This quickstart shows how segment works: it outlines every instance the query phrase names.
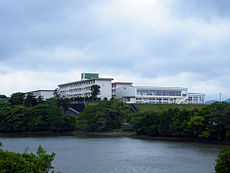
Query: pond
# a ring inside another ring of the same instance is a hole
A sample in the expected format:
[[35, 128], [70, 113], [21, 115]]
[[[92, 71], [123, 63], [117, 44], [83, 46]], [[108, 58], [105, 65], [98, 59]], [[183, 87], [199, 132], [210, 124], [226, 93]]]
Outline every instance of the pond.
[[210, 173], [214, 171], [215, 162], [220, 146], [211, 144], [171, 141], [138, 139], [127, 137], [105, 137], [99, 136], [79, 135], [65, 136], [49, 135], [43, 136], [39, 135], [33, 136], [11, 136], [1, 136], [0, 141], [4, 144], [3, 149], [5, 150], [17, 152], [24, 152], [27, 146], [29, 148], [28, 152], [35, 152], [39, 144], [49, 153], [55, 152], [56, 154], [53, 164], [55, 171], [59, 171], [63, 173]]

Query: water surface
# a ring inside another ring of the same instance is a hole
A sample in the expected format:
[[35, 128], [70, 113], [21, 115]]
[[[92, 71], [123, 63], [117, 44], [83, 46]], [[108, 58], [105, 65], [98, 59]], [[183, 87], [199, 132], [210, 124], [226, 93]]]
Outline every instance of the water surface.
[[3, 149], [16, 152], [24, 152], [25, 148], [29, 147], [28, 152], [35, 152], [39, 144], [49, 153], [53, 152], [57, 153], [53, 162], [54, 169], [63, 173], [209, 173], [214, 172], [214, 167], [217, 153], [219, 152], [219, 146], [210, 144], [185, 142], [137, 139], [126, 137], [101, 137], [80, 135], [72, 136], [40, 136], [21, 136], [20, 137], [14, 136], [0, 137], [0, 140], [4, 145]]

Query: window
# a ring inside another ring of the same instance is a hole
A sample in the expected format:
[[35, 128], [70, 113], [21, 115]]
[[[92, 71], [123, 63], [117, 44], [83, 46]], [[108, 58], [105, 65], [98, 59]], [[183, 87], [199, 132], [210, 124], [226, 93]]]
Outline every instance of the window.
[[142, 91], [141, 90], [137, 90], [137, 95], [142, 95]]
[[157, 96], [160, 96], [161, 94], [161, 90], [157, 90], [156, 93]]

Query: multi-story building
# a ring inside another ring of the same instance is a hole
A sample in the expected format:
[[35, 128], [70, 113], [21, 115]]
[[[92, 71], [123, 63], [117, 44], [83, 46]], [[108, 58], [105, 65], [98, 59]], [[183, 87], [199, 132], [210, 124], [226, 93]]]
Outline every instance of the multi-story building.
[[176, 87], [163, 87], [141, 86], [132, 86], [133, 82], [118, 82], [110, 83], [114, 78], [100, 78], [98, 73], [82, 73], [80, 81], [71, 82], [58, 85], [59, 89], [60, 96], [65, 98], [82, 97], [91, 96], [91, 85], [100, 85], [100, 94], [97, 96], [102, 99], [105, 98], [109, 99], [113, 97], [114, 98], [119, 98], [128, 103], [141, 103], [164, 104], [205, 104], [204, 100], [205, 94], [199, 93], [188, 93], [188, 88]]
[[116, 88], [116, 97], [121, 99], [127, 103], [142, 103], [163, 104], [204, 104], [204, 96], [206, 95], [199, 93], [193, 94], [189, 94], [187, 88], [175, 87], [161, 87], [141, 86], [124, 86], [122, 87]]
[[40, 96], [41, 97], [45, 100], [50, 98], [53, 97], [54, 97], [54, 90], [38, 90], [34, 91], [26, 92], [26, 94], [31, 94], [31, 95], [36, 97], [37, 98]]
[[100, 92], [98, 96], [98, 97], [102, 99], [104, 98], [111, 99], [112, 93], [111, 80], [112, 82], [113, 78], [99, 78], [99, 75], [95, 73], [82, 73], [81, 75], [81, 79], [82, 80], [73, 82], [61, 84], [58, 85], [59, 89], [60, 96], [64, 98], [82, 97], [91, 96], [91, 86], [94, 85], [99, 85], [100, 87]]

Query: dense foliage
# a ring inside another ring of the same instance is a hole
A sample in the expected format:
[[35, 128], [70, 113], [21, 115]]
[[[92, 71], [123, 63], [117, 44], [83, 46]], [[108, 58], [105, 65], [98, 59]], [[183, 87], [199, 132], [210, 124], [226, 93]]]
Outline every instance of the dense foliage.
[[0, 98], [7, 98], [7, 96], [5, 95], [1, 95], [0, 93]]
[[77, 128], [81, 130], [96, 131], [101, 131], [108, 130], [117, 129], [121, 127], [122, 123], [128, 121], [129, 117], [128, 115], [131, 113], [129, 106], [123, 102], [117, 99], [113, 99], [109, 101], [105, 100], [104, 100], [94, 104], [89, 105], [84, 111], [80, 113], [78, 118], [77, 119]]
[[23, 153], [23, 154], [6, 151], [0, 149], [0, 172], [3, 173], [29, 173], [27, 172], [34, 173], [47, 173], [54, 169], [53, 168], [51, 164], [51, 163], [54, 159], [55, 155], [55, 153], [50, 154], [50, 155], [46, 153], [46, 151], [39, 145], [39, 146], [37, 150], [37, 155], [32, 153], [28, 154], [27, 153]]
[[133, 128], [138, 134], [142, 134], [156, 136], [165, 136], [188, 137], [193, 137], [210, 139], [215, 140], [230, 140], [230, 104], [225, 102], [216, 102], [206, 106], [199, 110], [196, 109], [192, 110], [181, 110], [177, 108], [173, 109], [168, 109], [167, 111], [159, 112], [148, 111], [140, 113], [133, 114], [131, 118], [131, 124]]
[[96, 85], [92, 85], [91, 88], [91, 94], [94, 100], [98, 97], [97, 96], [100, 92], [100, 86], [95, 84]]
[[229, 173], [230, 171], [230, 146], [226, 146], [225, 148], [221, 149], [220, 154], [219, 152], [217, 162], [215, 168], [216, 173]]
[[22, 100], [21, 99], [22, 94], [14, 94], [13, 96], [14, 98], [11, 97], [11, 102], [7, 103], [2, 101], [0, 103], [0, 131], [6, 132], [25, 131], [44, 131], [48, 130], [57, 131], [70, 130], [74, 130], [76, 125], [75, 118], [67, 115], [63, 112], [61, 107], [58, 105], [58, 101], [53, 98], [43, 101], [41, 98], [36, 100], [33, 96], [28, 96]]

